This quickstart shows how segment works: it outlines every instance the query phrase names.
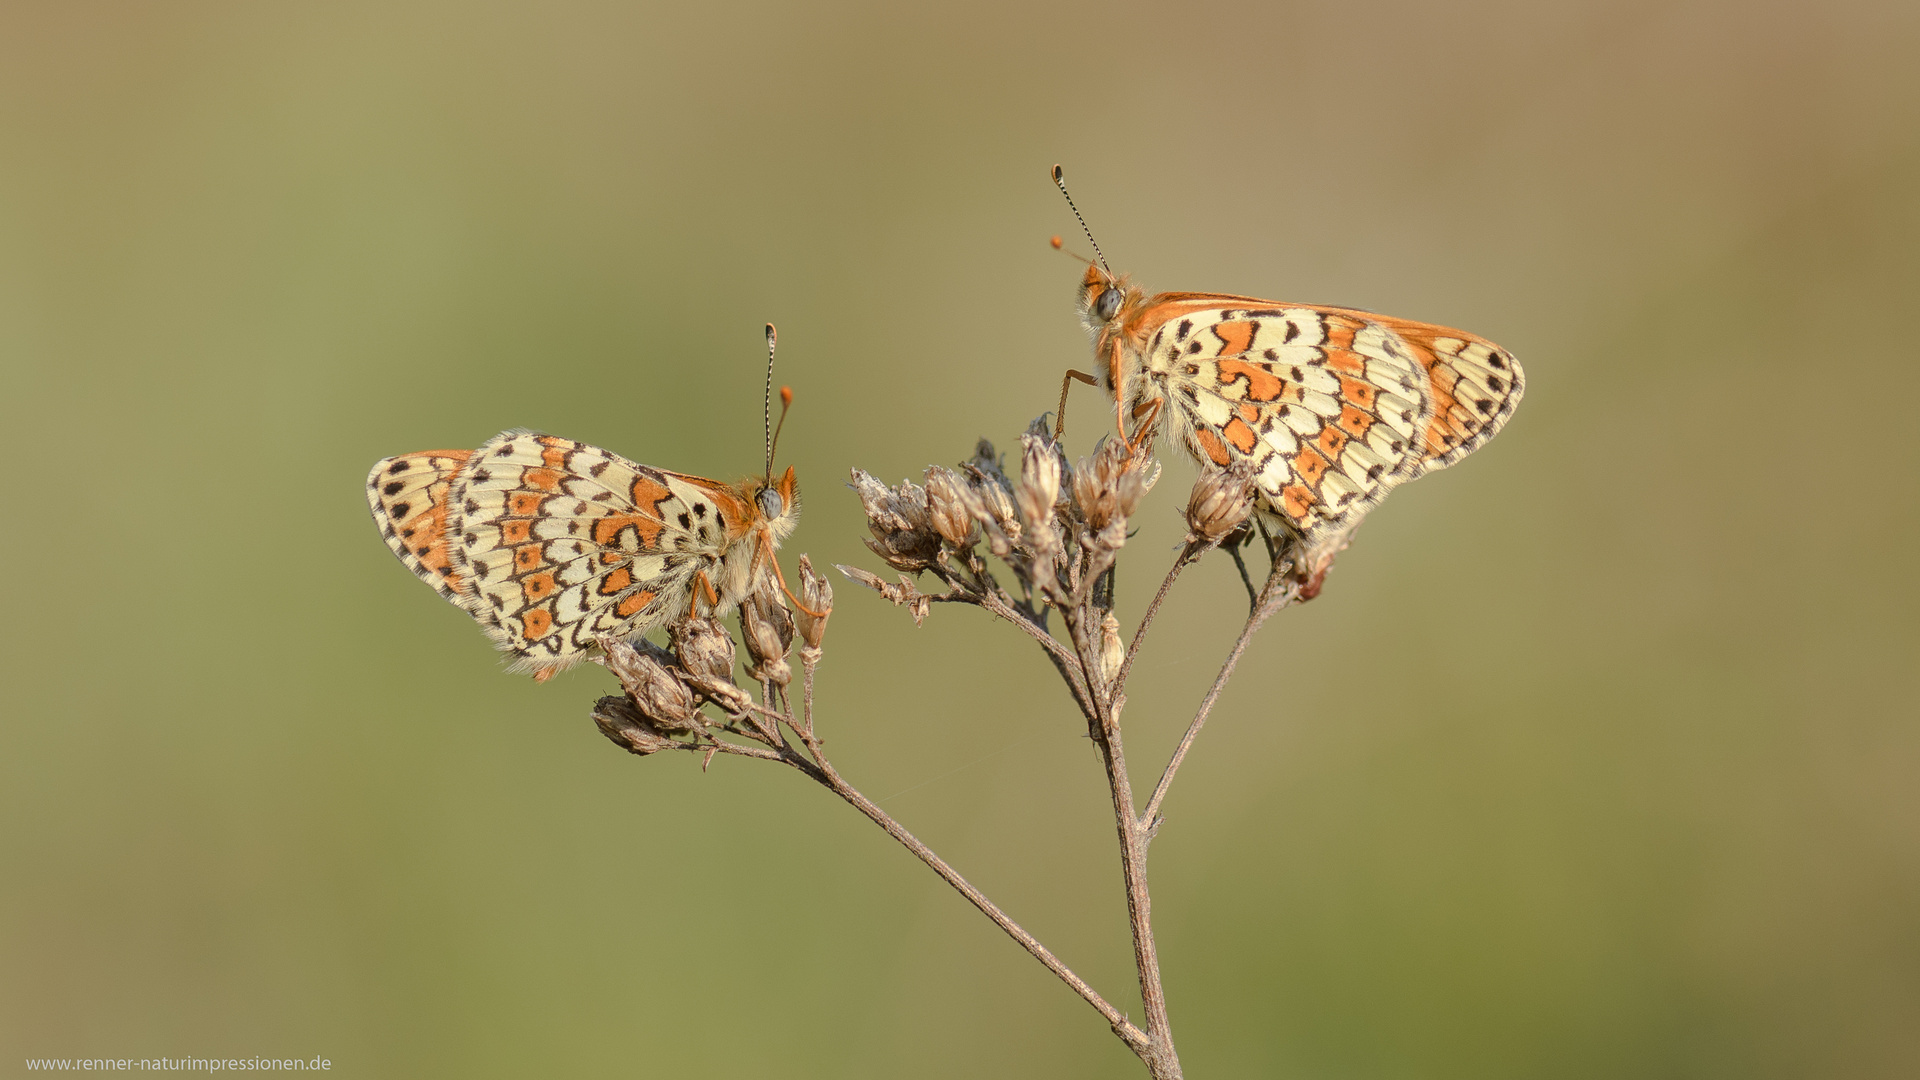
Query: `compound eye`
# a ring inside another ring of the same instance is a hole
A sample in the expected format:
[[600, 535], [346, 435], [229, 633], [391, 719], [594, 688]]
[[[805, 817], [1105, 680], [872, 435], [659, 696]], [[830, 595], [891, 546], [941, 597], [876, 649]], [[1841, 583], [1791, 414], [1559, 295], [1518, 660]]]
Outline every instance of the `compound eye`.
[[763, 516], [769, 520], [779, 517], [784, 509], [784, 503], [778, 491], [774, 488], [768, 487], [761, 490], [758, 496], [758, 503]]
[[1093, 310], [1096, 317], [1102, 322], [1111, 321], [1117, 313], [1120, 307], [1122, 297], [1119, 289], [1113, 288], [1106, 288], [1095, 301]]

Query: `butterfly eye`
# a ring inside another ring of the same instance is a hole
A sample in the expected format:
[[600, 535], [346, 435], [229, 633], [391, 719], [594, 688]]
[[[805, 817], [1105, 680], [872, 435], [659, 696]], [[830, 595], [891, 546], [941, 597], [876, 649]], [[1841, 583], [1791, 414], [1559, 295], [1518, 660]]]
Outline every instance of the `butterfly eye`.
[[775, 488], [769, 487], [761, 490], [758, 496], [758, 503], [764, 518], [771, 519], [779, 517], [784, 509], [784, 503], [780, 494]]
[[1113, 288], [1106, 288], [1094, 302], [1094, 313], [1099, 320], [1103, 322], [1112, 320], [1121, 305], [1121, 294], [1119, 289]]

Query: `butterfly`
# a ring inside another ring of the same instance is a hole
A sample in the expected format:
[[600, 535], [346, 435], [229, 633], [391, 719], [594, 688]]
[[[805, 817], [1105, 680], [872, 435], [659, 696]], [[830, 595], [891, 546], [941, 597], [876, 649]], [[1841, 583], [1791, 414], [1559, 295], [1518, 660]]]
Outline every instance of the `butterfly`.
[[[1317, 596], [1327, 570], [1363, 516], [1395, 486], [1455, 463], [1493, 437], [1508, 420], [1524, 392], [1524, 374], [1511, 353], [1486, 339], [1464, 331], [1343, 307], [1278, 302], [1239, 295], [1180, 292], [1149, 295], [1126, 276], [1112, 274], [1096, 245], [1078, 292], [1078, 310], [1093, 339], [1100, 383], [1113, 395], [1120, 435], [1143, 446], [1163, 424], [1170, 441], [1204, 464], [1226, 467], [1246, 462], [1253, 472], [1261, 521], [1303, 582], [1302, 598]], [[1066, 196], [1061, 168], [1055, 165], [1052, 178]], [[1073, 371], [1068, 377], [1096, 383], [1096, 378]]]
[[[376, 462], [367, 480], [367, 499], [385, 542], [407, 568], [477, 620], [496, 645], [513, 657], [509, 669], [542, 680], [587, 658], [602, 638], [630, 639], [689, 615], [722, 616], [775, 579], [785, 588], [774, 553], [797, 526], [801, 501], [791, 466], [776, 481], [772, 467], [777, 430], [768, 424], [766, 475], [731, 484], [637, 464], [596, 446], [531, 431], [506, 431], [472, 451], [421, 451]], [[777, 335], [768, 324], [769, 374], [766, 418], [771, 419], [771, 363]], [[792, 391], [782, 387], [782, 423]]]

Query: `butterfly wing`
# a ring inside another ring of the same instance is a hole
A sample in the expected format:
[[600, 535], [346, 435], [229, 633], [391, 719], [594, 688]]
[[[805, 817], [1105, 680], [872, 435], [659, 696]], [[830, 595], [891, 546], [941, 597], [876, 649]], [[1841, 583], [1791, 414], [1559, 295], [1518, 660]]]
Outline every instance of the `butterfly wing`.
[[1126, 326], [1128, 343], [1146, 380], [1168, 401], [1173, 438], [1195, 456], [1222, 465], [1250, 458], [1267, 506], [1304, 535], [1353, 522], [1397, 484], [1459, 460], [1498, 430], [1518, 400], [1522, 385], [1519, 367], [1503, 349], [1463, 332], [1346, 309], [1282, 304], [1249, 298], [1200, 294], [1163, 294], [1150, 300]]
[[473, 452], [440, 450], [413, 453], [384, 459], [375, 465], [368, 477], [367, 494], [372, 513], [386, 543], [405, 566], [456, 606], [466, 606], [461, 587], [464, 579], [452, 566], [448, 532], [450, 489]]
[[719, 484], [640, 465], [594, 446], [536, 433], [506, 432], [479, 448], [455, 482], [451, 493], [461, 530], [451, 549], [455, 571], [468, 579], [471, 609], [499, 646], [517, 656], [513, 670], [554, 671], [583, 659], [601, 636], [630, 637], [682, 615], [689, 607], [697, 573], [720, 562], [745, 533], [754, 509]]
[[1423, 472], [1448, 467], [1482, 445], [1502, 428], [1524, 394], [1524, 372], [1510, 353], [1486, 339], [1449, 328], [1379, 316], [1365, 316], [1398, 337], [1425, 369], [1434, 406], [1423, 436]]

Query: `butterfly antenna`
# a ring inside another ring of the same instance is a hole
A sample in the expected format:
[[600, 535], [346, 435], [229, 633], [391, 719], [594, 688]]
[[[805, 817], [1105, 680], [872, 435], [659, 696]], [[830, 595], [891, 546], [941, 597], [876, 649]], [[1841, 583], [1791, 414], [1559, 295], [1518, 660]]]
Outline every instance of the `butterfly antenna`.
[[[765, 328], [765, 333], [769, 355], [763, 409], [763, 425], [766, 441], [766, 479], [770, 485], [775, 441], [775, 431], [771, 416], [772, 380], [774, 356], [777, 344], [777, 332], [774, 324], [768, 323]], [[790, 393], [783, 388], [783, 403], [790, 399]], [[784, 421], [785, 412], [783, 406], [782, 424]]]
[[1051, 247], [1076, 260], [1090, 265], [1092, 261], [1074, 251], [1064, 248], [1062, 238], [1057, 235], [1052, 235], [1049, 242]]
[[782, 413], [773, 430], [773, 437], [770, 444], [769, 457], [768, 479], [771, 483], [772, 454], [777, 447], [778, 440], [793, 399], [793, 392], [790, 386], [783, 385], [780, 389], [779, 395], [782, 402]]
[[1064, 183], [1063, 170], [1059, 164], [1055, 164], [1052, 169], [1052, 178], [1068, 202], [1095, 252], [1102, 269], [1110, 279], [1113, 275], [1090, 230], [1068, 191]]

